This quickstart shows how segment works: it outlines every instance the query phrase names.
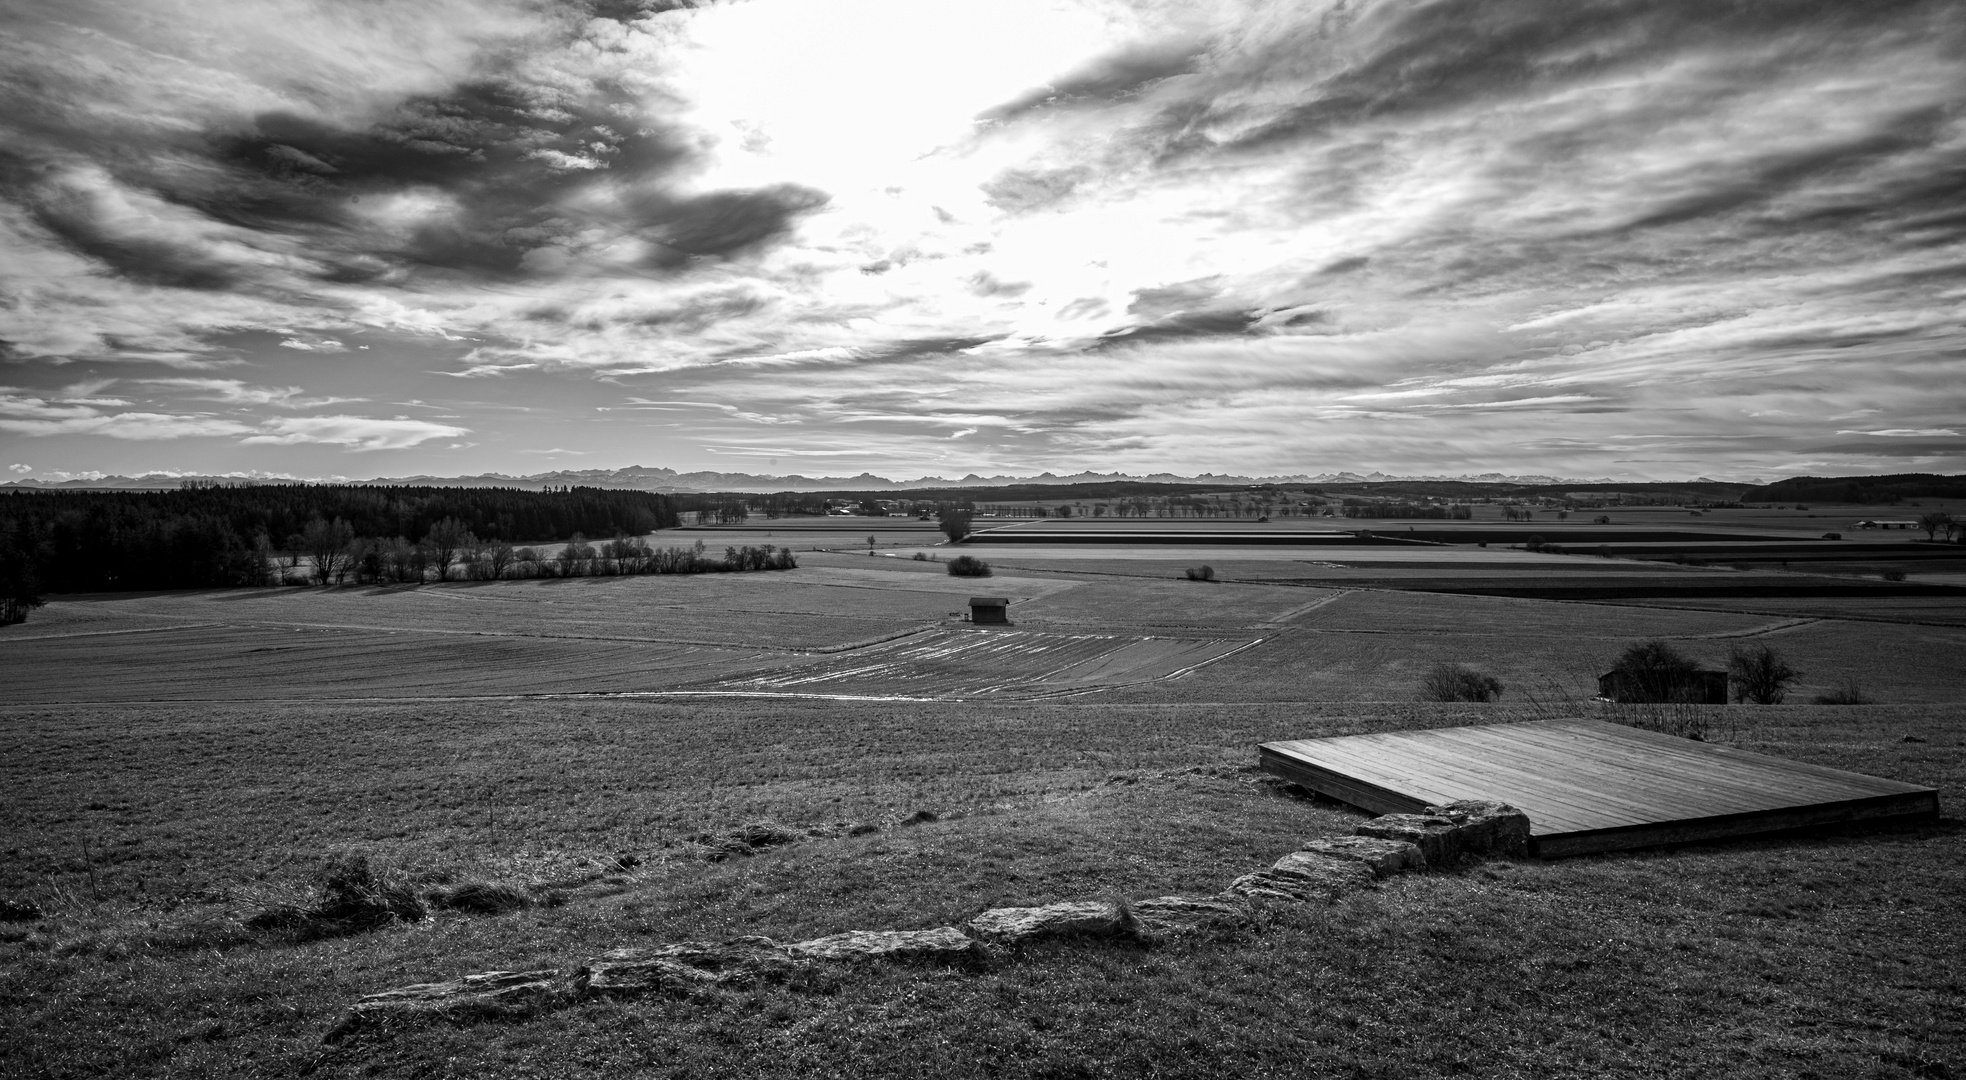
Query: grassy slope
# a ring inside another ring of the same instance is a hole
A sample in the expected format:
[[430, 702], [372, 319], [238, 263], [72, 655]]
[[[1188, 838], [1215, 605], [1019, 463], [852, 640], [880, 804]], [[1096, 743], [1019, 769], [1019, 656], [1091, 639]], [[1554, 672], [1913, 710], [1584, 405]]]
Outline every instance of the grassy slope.
[[[8, 1075], [260, 1074], [304, 1065], [339, 1007], [362, 992], [466, 971], [569, 963], [617, 945], [760, 932], [787, 939], [855, 927], [937, 925], [997, 903], [1216, 888], [1314, 833], [1344, 829], [1353, 812], [1276, 797], [1237, 774], [1255, 741], [1503, 717], [1494, 709], [1440, 706], [849, 706], [588, 701], [384, 706], [15, 708], [0, 714], [11, 748], [0, 764], [0, 831], [12, 839], [0, 893], [40, 898], [58, 913], [23, 941], [0, 944], [0, 994], [9, 1014], [0, 1067]], [[1247, 930], [1147, 949], [1054, 945], [982, 976], [901, 968], [810, 987], [585, 1008], [530, 1023], [409, 1033], [323, 1062], [322, 1075], [928, 1075], [1584, 1075], [1907, 1076], [1956, 1056], [1966, 1029], [1959, 978], [1966, 846], [1955, 823], [1903, 832], [1790, 839], [1409, 877], [1331, 908], [1281, 909]], [[221, 916], [299, 877], [326, 850], [354, 847], [426, 878], [564, 876], [603, 857], [633, 851], [646, 863], [576, 889], [566, 907], [494, 917], [453, 917], [312, 945], [228, 944]], [[1966, 794], [1966, 708], [1738, 709], [1741, 745], [1940, 786], [1949, 809]], [[762, 817], [797, 824], [878, 821], [881, 833], [809, 842], [729, 864], [682, 858], [678, 837]], [[946, 819], [913, 828], [895, 822], [920, 808]]]
[[[287, 590], [57, 603], [0, 639], [0, 686], [15, 703], [35, 696], [323, 697], [316, 703], [1, 708], [0, 895], [42, 901], [55, 917], [32, 928], [0, 926], [0, 1075], [257, 1074], [305, 1065], [338, 1009], [362, 992], [476, 970], [571, 963], [618, 945], [760, 932], [788, 939], [850, 928], [946, 924], [992, 904], [1214, 888], [1356, 815], [1272, 796], [1239, 773], [1260, 740], [1534, 715], [1511, 707], [1390, 705], [1434, 659], [1473, 661], [1550, 701], [1589, 692], [1591, 676], [1633, 638], [1659, 634], [1712, 661], [1742, 634], [1765, 634], [1816, 681], [1859, 668], [1883, 702], [1962, 701], [1961, 629], [1836, 622], [1785, 626], [1782, 612], [1729, 613], [1173, 580], [1180, 568], [1149, 563], [955, 583], [933, 565], [817, 553], [795, 574], [322, 592]], [[1906, 833], [1840, 835], [1408, 877], [1332, 908], [1278, 910], [1248, 931], [1143, 950], [1055, 946], [982, 976], [896, 969], [807, 988], [588, 1008], [526, 1024], [419, 1032], [323, 1062], [323, 1074], [511, 1075], [964, 1075], [1386, 1075], [1933, 1075], [1966, 1034], [1958, 982], [1966, 844], [1950, 824]], [[650, 688], [701, 674], [697, 664], [778, 665], [786, 643], [835, 644], [932, 620], [975, 588], [1032, 600], [1012, 610], [1025, 629], [1135, 633], [1253, 632], [1270, 642], [1172, 683], [1045, 706], [567, 700], [350, 703], [349, 696]], [[567, 906], [488, 918], [451, 915], [356, 938], [292, 945], [249, 939], [232, 920], [294, 890], [325, 853], [356, 849], [423, 880], [574, 881]], [[1966, 708], [1732, 709], [1721, 729], [1748, 747], [1940, 786], [1949, 810], [1966, 794]], [[702, 863], [679, 838], [762, 818], [803, 826], [876, 823], [878, 833], [812, 841], [736, 863]], [[20, 637], [190, 622], [236, 627], [31, 642]], [[743, 649], [677, 653], [643, 643], [663, 636], [742, 643]], [[387, 625], [387, 639], [305, 624]], [[944, 819], [918, 828], [897, 823], [923, 808]], [[625, 873], [603, 865], [625, 852], [644, 861]]]

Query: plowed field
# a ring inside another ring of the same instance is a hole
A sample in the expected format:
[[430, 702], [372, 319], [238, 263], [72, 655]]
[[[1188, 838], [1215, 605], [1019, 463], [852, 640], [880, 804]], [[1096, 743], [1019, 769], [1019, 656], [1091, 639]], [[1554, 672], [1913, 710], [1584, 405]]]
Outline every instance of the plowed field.
[[930, 699], [1052, 696], [1137, 684], [1178, 676], [1252, 644], [1247, 640], [1049, 634], [1016, 630], [993, 631], [950, 629], [931, 631], [900, 640], [754, 676], [721, 680], [686, 690], [692, 693], [883, 699], [904, 698]]

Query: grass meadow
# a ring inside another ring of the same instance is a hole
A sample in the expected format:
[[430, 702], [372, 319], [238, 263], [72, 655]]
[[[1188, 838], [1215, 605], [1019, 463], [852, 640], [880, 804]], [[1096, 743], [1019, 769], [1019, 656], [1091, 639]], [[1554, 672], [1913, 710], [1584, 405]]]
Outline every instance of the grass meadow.
[[[1826, 615], [1425, 595], [1355, 588], [1179, 580], [1180, 565], [1130, 562], [1121, 574], [1054, 564], [967, 582], [920, 563], [801, 552], [801, 571], [758, 575], [63, 599], [0, 634], [0, 898], [41, 908], [42, 919], [0, 923], [0, 1076], [754, 1076], [1937, 1077], [1961, 1073], [1966, 1032], [1966, 835], [1956, 817], [1966, 790], [1966, 629]], [[1743, 748], [1939, 787], [1943, 821], [1404, 875], [1330, 905], [1265, 906], [1248, 923], [1150, 944], [1048, 943], [984, 971], [873, 965], [801, 982], [582, 1006], [528, 1021], [402, 1031], [326, 1048], [320, 1038], [361, 994], [480, 971], [572, 966], [616, 947], [761, 934], [788, 941], [845, 930], [947, 926], [996, 905], [1208, 891], [1364, 814], [1291, 796], [1253, 771], [1254, 744], [1268, 740], [1566, 715], [1585, 710], [1590, 677], [1632, 640], [1657, 635], [1710, 662], [1740, 640], [1777, 645], [1813, 685], [1858, 671], [1879, 704], [1712, 707], [1713, 736]], [[1020, 631], [1262, 640], [1181, 678], [1056, 701], [868, 701], [662, 696], [700, 680], [852, 656], [852, 644], [948, 623], [971, 591], [1010, 596]], [[513, 885], [541, 902], [497, 915], [446, 911], [348, 936], [306, 940], [250, 927], [253, 914], [299, 898], [323, 860], [355, 854], [419, 890], [479, 881]], [[1509, 687], [1493, 706], [1417, 703], [1418, 676], [1441, 658], [1485, 667]], [[714, 837], [766, 821], [797, 842], [721, 859]]]

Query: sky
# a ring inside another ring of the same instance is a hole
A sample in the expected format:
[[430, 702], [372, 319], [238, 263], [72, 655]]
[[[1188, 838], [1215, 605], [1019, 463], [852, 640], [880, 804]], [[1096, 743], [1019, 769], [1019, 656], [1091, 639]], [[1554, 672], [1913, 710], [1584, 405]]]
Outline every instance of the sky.
[[1676, 0], [1108, 2], [1104, 0], [586, 0], [9, 0], [0, 7], [0, 468], [0, 480], [168, 472], [356, 478], [650, 466], [751, 473], [909, 477], [1052, 472], [1540, 474], [1632, 480], [1966, 471], [1966, 4]]

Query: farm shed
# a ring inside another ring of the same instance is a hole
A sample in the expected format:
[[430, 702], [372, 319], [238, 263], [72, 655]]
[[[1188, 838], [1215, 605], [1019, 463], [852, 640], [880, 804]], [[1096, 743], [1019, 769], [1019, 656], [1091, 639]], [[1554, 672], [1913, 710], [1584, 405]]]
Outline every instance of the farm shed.
[[1009, 602], [1007, 598], [991, 597], [971, 597], [969, 601], [972, 622], [982, 624], [1008, 624], [1007, 609]]
[[[1671, 700], [1678, 703], [1725, 704], [1728, 699], [1728, 676], [1725, 671], [1709, 670], [1698, 670], [1685, 675], [1670, 693]], [[1645, 702], [1654, 700], [1630, 673], [1615, 670], [1599, 675], [1599, 697], [1614, 702]]]

